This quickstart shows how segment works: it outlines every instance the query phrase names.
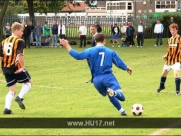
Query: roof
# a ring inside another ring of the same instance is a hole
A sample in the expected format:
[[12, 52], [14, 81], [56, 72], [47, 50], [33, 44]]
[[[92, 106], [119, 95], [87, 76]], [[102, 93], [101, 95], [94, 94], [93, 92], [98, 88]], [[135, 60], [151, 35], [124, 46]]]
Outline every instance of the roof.
[[81, 11], [85, 11], [85, 7], [89, 6], [84, 2], [79, 2], [80, 4], [80, 6], [72, 6], [74, 5], [67, 2], [65, 7], [61, 10], [62, 12], [73, 11], [77, 11], [77, 12]]

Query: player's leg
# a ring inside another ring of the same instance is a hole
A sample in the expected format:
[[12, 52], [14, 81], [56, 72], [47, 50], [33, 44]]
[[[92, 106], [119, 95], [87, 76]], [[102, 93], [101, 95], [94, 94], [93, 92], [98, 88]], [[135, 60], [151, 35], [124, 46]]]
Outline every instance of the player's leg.
[[9, 90], [10, 91], [6, 94], [5, 101], [5, 105], [4, 114], [12, 114], [12, 113], [11, 109], [10, 111], [12, 102], [14, 96], [16, 92], [16, 85], [15, 85], [17, 81], [16, 80], [13, 75], [7, 75], [9, 76], [5, 76], [7, 84], [7, 86]]
[[165, 85], [166, 79], [168, 73], [171, 69], [171, 66], [165, 65], [164, 66], [162, 74], [160, 81], [160, 83], [159, 87], [156, 91], [156, 92], [160, 92], [161, 90], [165, 89]]
[[120, 114], [124, 116], [127, 115], [125, 111], [120, 103], [116, 97], [112, 97], [108, 96], [110, 101], [119, 112]]
[[176, 91], [176, 95], [180, 95], [180, 63], [175, 63], [173, 66], [174, 73], [175, 81]]
[[[104, 81], [103, 78], [105, 77], [101, 76], [99, 77], [95, 77], [94, 79], [94, 83], [93, 81], [94, 85], [94, 86], [102, 96], [106, 96], [107, 92], [107, 87], [106, 87], [104, 82], [102, 81]], [[122, 107], [118, 100], [115, 96], [112, 97], [108, 96], [110, 101], [115, 108], [119, 111], [121, 115], [126, 115], [126, 113], [124, 109]]]
[[19, 94], [18, 95], [15, 100], [19, 105], [21, 109], [25, 109], [25, 107], [23, 103], [22, 102], [24, 97], [28, 92], [31, 88], [32, 84], [32, 81], [30, 76], [28, 72], [26, 71], [24, 71], [16, 75], [17, 81], [19, 83], [24, 83], [21, 89]]
[[[105, 85], [107, 89], [107, 93], [109, 97], [111, 103], [117, 108], [121, 115], [126, 115], [126, 113], [122, 106], [118, 100], [123, 101], [125, 100], [125, 98], [124, 94], [120, 91], [121, 89], [121, 88], [118, 81], [117, 81], [116, 77], [112, 74], [106, 74], [104, 77], [104, 81], [103, 79], [104, 83], [103, 81], [104, 87]], [[115, 95], [110, 95], [110, 94], [114, 94]], [[112, 89], [112, 93], [111, 91]]]

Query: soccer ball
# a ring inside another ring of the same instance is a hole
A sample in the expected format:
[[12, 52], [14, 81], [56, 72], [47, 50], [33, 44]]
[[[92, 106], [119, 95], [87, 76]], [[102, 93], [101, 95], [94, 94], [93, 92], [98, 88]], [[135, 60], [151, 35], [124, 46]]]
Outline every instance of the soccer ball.
[[143, 106], [140, 104], [134, 104], [132, 107], [131, 112], [134, 114], [132, 115], [138, 116], [142, 115], [143, 111]]

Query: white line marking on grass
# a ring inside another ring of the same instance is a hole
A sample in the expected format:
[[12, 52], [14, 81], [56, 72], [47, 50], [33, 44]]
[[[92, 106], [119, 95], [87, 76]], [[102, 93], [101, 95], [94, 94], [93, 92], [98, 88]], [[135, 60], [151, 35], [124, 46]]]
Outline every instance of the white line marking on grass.
[[1, 80], [0, 81], [1, 82], [5, 82], [7, 81]]
[[158, 130], [148, 135], [153, 135], [153, 136], [157, 135], [161, 135], [166, 132], [179, 125], [181, 125], [181, 120], [178, 120], [178, 121], [172, 124], [165, 128], [161, 129]]
[[[76, 87], [73, 88], [69, 87], [71, 88], [65, 87], [67, 88], [63, 87], [59, 86], [59, 87], [48, 86], [42, 85], [36, 85], [34, 84], [32, 85], [38, 87], [43, 88], [56, 89], [64, 89], [71, 90], [69, 89], [73, 90], [72, 89], [76, 90], [80, 90], [80, 88], [74, 88]], [[0, 82], [2, 82], [6, 83], [6, 81], [4, 80], [0, 80]], [[88, 90], [93, 90], [91, 88], [89, 89], [85, 89]]]

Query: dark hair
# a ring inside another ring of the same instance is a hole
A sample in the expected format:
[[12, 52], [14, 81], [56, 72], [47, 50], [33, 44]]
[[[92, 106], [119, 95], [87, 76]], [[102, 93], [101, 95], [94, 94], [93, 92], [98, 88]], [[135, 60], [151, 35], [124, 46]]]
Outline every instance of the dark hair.
[[95, 39], [96, 43], [101, 42], [103, 42], [105, 38], [105, 36], [103, 34], [99, 33], [97, 35], [96, 33]]
[[45, 21], [45, 24], [49, 23], [47, 22], [49, 21]]

